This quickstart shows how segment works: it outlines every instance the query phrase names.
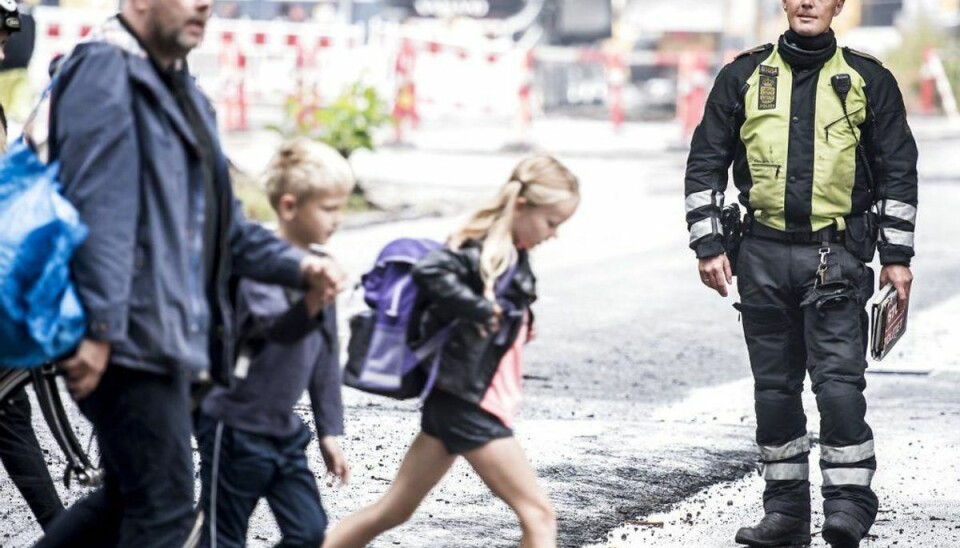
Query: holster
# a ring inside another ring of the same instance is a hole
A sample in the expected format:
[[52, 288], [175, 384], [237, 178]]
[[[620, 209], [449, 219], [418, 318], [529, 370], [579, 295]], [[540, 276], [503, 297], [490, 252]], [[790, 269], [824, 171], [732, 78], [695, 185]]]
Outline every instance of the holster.
[[741, 212], [738, 204], [731, 204], [721, 208], [720, 222], [723, 233], [723, 238], [722, 243], [726, 254], [729, 261], [732, 272], [736, 276], [736, 267], [739, 250], [744, 234], [744, 224], [741, 216]]
[[844, 246], [851, 254], [865, 263], [872, 262], [877, 249], [878, 235], [879, 228], [876, 214], [869, 211], [859, 215], [846, 217], [846, 229], [844, 233]]

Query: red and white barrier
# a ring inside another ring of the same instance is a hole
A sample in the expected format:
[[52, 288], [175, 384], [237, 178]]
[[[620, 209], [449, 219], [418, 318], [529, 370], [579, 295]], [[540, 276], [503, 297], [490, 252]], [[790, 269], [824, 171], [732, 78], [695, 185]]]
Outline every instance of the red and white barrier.
[[709, 89], [711, 84], [708, 65], [709, 57], [705, 52], [688, 52], [681, 55], [678, 67], [678, 86], [677, 119], [681, 127], [683, 141], [688, 142], [692, 136], [693, 132], [702, 119]]
[[[216, 104], [222, 129], [230, 132], [280, 122], [291, 95], [309, 109], [318, 108], [322, 97], [335, 97], [348, 85], [360, 79], [373, 64], [370, 59], [376, 57], [364, 47], [364, 32], [361, 26], [273, 21], [230, 20], [213, 18], [208, 23], [204, 42], [189, 56], [188, 62], [201, 87]], [[59, 54], [66, 54], [95, 27], [113, 14], [107, 12], [40, 6], [33, 11], [37, 22], [37, 39], [34, 59], [30, 70], [35, 89], [41, 89], [46, 84], [49, 61]]]
[[[294, 115], [299, 127], [315, 125], [314, 113], [322, 106], [323, 97], [334, 98], [347, 86], [362, 77], [363, 33], [360, 27], [287, 22], [213, 19], [209, 22], [204, 43], [191, 54], [189, 60], [201, 85], [214, 99], [220, 111], [222, 129], [229, 131], [247, 129], [255, 124], [260, 127], [278, 123], [286, 113]], [[295, 112], [290, 112], [290, 105], [296, 105]], [[196, 70], [200, 64], [207, 70]]]
[[417, 107], [416, 88], [413, 77], [416, 59], [416, 51], [411, 41], [404, 40], [396, 59], [395, 72], [397, 81], [393, 112], [395, 134], [393, 140], [397, 143], [405, 143], [405, 134], [408, 129], [415, 129], [419, 126], [420, 120]]
[[938, 52], [933, 48], [926, 48], [924, 55], [924, 62], [921, 68], [920, 101], [921, 112], [925, 114], [932, 114], [936, 111], [935, 106], [938, 98], [945, 115], [954, 122], [960, 120], [956, 98], [950, 81]]
[[[238, 131], [281, 123], [295, 105], [295, 123], [302, 127], [317, 123], [314, 114], [351, 84], [360, 80], [377, 88], [383, 96], [392, 98], [396, 140], [407, 140], [422, 122], [441, 122], [513, 125], [513, 141], [525, 144], [540, 106], [534, 67], [540, 62], [601, 65], [606, 78], [609, 118], [614, 129], [622, 126], [626, 118], [626, 94], [631, 66], [676, 66], [678, 70], [677, 119], [686, 139], [700, 119], [709, 86], [709, 66], [718, 60], [706, 54], [671, 54], [534, 46], [539, 37], [531, 34], [518, 43], [507, 37], [488, 38], [472, 29], [427, 25], [374, 24], [368, 37], [359, 26], [273, 21], [226, 20], [213, 18], [208, 24], [205, 41], [188, 57], [192, 72], [216, 104], [223, 131]], [[64, 53], [110, 14], [39, 6], [35, 13], [38, 24], [37, 61], [31, 68], [38, 90], [46, 79], [46, 61], [56, 53]]]
[[510, 146], [527, 144], [529, 130], [537, 108], [534, 86], [534, 57], [531, 45], [525, 42], [516, 43], [508, 39], [485, 38], [477, 35], [436, 28], [385, 26], [372, 30], [369, 43], [381, 51], [394, 51], [394, 72], [391, 77], [394, 100], [395, 140], [404, 143], [422, 122], [433, 123], [511, 124], [514, 128], [513, 135], [507, 139]]
[[624, 87], [628, 82], [629, 70], [625, 63], [624, 54], [621, 52], [614, 52], [605, 56], [606, 71], [609, 88], [610, 120], [616, 130], [621, 128], [625, 120], [625, 108], [623, 95]]

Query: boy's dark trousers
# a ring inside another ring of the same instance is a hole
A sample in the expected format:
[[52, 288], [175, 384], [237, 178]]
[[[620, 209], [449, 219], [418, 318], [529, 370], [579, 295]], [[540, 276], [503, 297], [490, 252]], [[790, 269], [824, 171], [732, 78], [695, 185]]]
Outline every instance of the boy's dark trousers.
[[308, 467], [305, 450], [311, 438], [310, 430], [304, 425], [292, 436], [280, 438], [245, 432], [230, 427], [200, 412], [198, 416], [197, 434], [201, 457], [202, 490], [200, 504], [206, 517], [200, 546], [228, 548], [245, 546], [249, 519], [260, 498], [266, 498], [283, 536], [279, 546], [316, 548], [322, 544], [327, 524], [327, 517], [322, 507], [315, 477]]
[[0, 458], [8, 474], [28, 504], [41, 527], [45, 529], [64, 509], [49, 472], [32, 424], [30, 403], [26, 391], [22, 388], [12, 394], [0, 409]]
[[47, 535], [36, 546], [40, 547], [63, 546], [114, 546], [144, 548], [180, 548], [188, 537], [195, 521], [193, 506], [193, 468], [191, 444], [192, 424], [190, 416], [189, 382], [184, 374], [170, 376], [142, 372], [110, 364], [95, 391], [79, 403], [82, 411], [96, 429], [104, 473], [104, 486], [70, 508], [53, 523]]

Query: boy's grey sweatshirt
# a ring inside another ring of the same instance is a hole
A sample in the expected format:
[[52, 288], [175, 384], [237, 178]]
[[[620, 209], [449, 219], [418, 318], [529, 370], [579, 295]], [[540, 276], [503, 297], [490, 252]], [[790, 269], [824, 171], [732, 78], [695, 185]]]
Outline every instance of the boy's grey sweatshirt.
[[239, 349], [250, 360], [247, 368], [243, 357], [238, 364], [238, 377], [247, 369], [245, 378], [237, 378], [232, 388], [215, 387], [201, 405], [203, 412], [235, 429], [267, 436], [282, 438], [295, 434], [300, 426], [300, 420], [293, 409], [305, 390], [309, 392], [318, 437], [343, 434], [343, 411], [335, 305], [324, 310], [316, 317], [310, 318], [301, 294], [273, 285], [268, 285], [244, 279], [239, 283], [237, 304]]

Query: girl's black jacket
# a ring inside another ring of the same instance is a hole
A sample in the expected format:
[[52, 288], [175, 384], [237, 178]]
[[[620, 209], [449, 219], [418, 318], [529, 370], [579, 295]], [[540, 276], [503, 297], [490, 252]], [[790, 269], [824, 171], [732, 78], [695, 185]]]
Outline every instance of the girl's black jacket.
[[489, 328], [483, 329], [493, 319], [493, 304], [483, 297], [483, 284], [479, 268], [481, 243], [469, 240], [458, 250], [442, 249], [431, 252], [413, 268], [413, 279], [419, 290], [417, 306], [411, 324], [410, 341], [416, 346], [417, 341], [424, 341], [455, 321], [448, 340], [443, 347], [436, 387], [479, 406], [506, 351], [515, 343], [522, 326], [524, 313], [536, 299], [536, 279], [531, 269], [527, 253], [520, 250], [516, 268], [508, 286], [498, 294], [498, 302], [504, 310], [504, 319], [498, 332], [491, 333]]

